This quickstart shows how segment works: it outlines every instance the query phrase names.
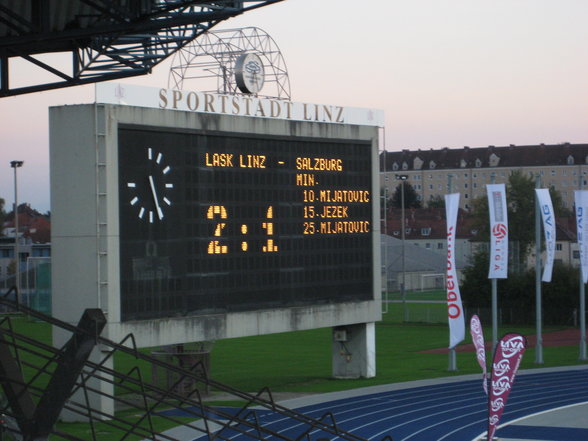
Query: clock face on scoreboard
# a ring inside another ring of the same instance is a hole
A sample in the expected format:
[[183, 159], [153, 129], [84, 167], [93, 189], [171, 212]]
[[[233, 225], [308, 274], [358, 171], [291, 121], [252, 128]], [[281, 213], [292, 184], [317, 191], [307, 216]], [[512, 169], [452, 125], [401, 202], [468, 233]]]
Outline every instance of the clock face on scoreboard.
[[364, 300], [373, 300], [373, 269], [371, 144], [366, 142], [260, 136], [233, 133], [185, 132], [159, 128], [129, 127], [119, 128], [119, 175], [121, 316], [123, 320], [132, 320]]

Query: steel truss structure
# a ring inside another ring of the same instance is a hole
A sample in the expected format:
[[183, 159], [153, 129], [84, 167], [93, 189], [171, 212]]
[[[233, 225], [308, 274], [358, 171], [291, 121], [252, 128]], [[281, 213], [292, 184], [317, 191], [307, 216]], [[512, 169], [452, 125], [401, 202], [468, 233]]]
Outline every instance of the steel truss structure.
[[248, 27], [239, 29], [221, 30], [208, 32], [184, 47], [174, 55], [168, 78], [168, 87], [176, 89], [187, 89], [189, 80], [196, 80], [198, 85], [195, 90], [223, 94], [237, 94], [246, 95], [239, 91], [235, 77], [235, 66], [237, 58], [244, 53], [253, 53], [259, 56], [263, 62], [265, 73], [265, 80], [263, 92], [256, 95], [268, 98], [291, 100], [290, 83], [286, 63], [277, 44], [265, 31], [255, 27]]
[[[218, 0], [206, 1], [184, 0], [61, 0], [57, 1], [41, 0], [0, 0], [0, 97], [22, 94], [147, 74], [156, 65], [222, 21], [250, 10], [278, 2], [283, 0]], [[10, 66], [14, 59], [26, 60], [51, 74], [52, 81], [18, 87], [11, 87]], [[39, 54], [70, 53], [71, 65], [69, 70], [54, 66], [42, 59]]]
[[[368, 441], [363, 438], [341, 429], [329, 411], [318, 420], [274, 402], [270, 389], [265, 388], [255, 395], [243, 392], [209, 378], [204, 362], [198, 362], [187, 368], [168, 363], [137, 349], [132, 333], [119, 344], [99, 336], [107, 321], [100, 309], [86, 309], [77, 327], [13, 302], [15, 288], [11, 288], [0, 300], [0, 308], [8, 313], [0, 322], [0, 381], [5, 399], [0, 401], [0, 437], [27, 441], [56, 440], [85, 441], [138, 439], [164, 441], [177, 441], [202, 437], [208, 441], [229, 441], [238, 438], [247, 441], [314, 441], [339, 438], [343, 441]], [[63, 348], [56, 348], [47, 342], [47, 336], [32, 337], [22, 332], [24, 317], [53, 326], [53, 332], [66, 332], [71, 336]], [[223, 393], [227, 400], [244, 403], [233, 411], [206, 404], [202, 390], [211, 390]], [[75, 430], [78, 425], [55, 424], [64, 410], [88, 420], [87, 434], [77, 436]], [[166, 372], [176, 380], [167, 388], [144, 377], [144, 371], [155, 367]], [[107, 367], [107, 361], [114, 357], [123, 357], [130, 362], [128, 370], [121, 372]], [[291, 429], [288, 433], [276, 431], [267, 415], [268, 410]], [[113, 400], [116, 412], [110, 413], [93, 406], [99, 400]], [[88, 359], [95, 345], [100, 345], [101, 360], [97, 362]], [[115, 395], [107, 395], [99, 383], [108, 383], [116, 388]], [[175, 428], [162, 432], [155, 429], [162, 426]], [[22, 313], [20, 318], [14, 319], [14, 312]], [[389, 435], [380, 441], [393, 441]], [[179, 385], [191, 385], [189, 391]]]

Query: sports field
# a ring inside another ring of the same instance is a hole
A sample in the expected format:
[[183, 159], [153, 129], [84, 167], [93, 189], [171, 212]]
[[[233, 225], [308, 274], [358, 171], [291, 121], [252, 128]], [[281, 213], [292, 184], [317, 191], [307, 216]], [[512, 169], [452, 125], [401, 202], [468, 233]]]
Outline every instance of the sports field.
[[[448, 347], [448, 324], [403, 323], [403, 305], [399, 303], [390, 303], [382, 321], [376, 325], [376, 353], [377, 375], [373, 379], [339, 380], [331, 379], [331, 329], [323, 329], [225, 340], [216, 342], [212, 354], [212, 376], [217, 380], [251, 392], [268, 385], [273, 391], [320, 393], [390, 383], [481, 372], [474, 353], [457, 351], [457, 372], [448, 372], [448, 354], [433, 350]], [[521, 369], [582, 364], [588, 363], [578, 361], [579, 342], [567, 342], [565, 346], [543, 346], [544, 365], [536, 365], [534, 346], [527, 349]], [[446, 306], [442, 304], [407, 303], [411, 317], [416, 317], [419, 310], [439, 309], [439, 314], [444, 314]], [[504, 327], [499, 328], [499, 335], [509, 332], [518, 332], [531, 337], [535, 332], [534, 326], [524, 327]], [[486, 341], [491, 340], [491, 323], [483, 323]], [[544, 328], [544, 334], [570, 328], [560, 327]], [[472, 343], [468, 331], [464, 344]]]

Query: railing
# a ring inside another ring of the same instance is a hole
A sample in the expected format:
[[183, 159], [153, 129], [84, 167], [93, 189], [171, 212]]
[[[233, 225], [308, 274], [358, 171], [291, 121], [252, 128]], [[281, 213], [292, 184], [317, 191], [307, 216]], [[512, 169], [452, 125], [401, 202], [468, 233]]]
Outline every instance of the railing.
[[[17, 329], [14, 317], [7, 316], [0, 320], [0, 381], [7, 399], [0, 410], [4, 420], [4, 433], [12, 432], [16, 439], [61, 439], [77, 441], [146, 439], [164, 441], [191, 440], [201, 437], [208, 440], [262, 440], [307, 441], [339, 438], [344, 441], [368, 441], [340, 428], [330, 412], [317, 419], [275, 403], [270, 390], [265, 388], [255, 395], [243, 392], [211, 379], [200, 362], [187, 370], [143, 353], [136, 347], [133, 335], [128, 335], [120, 344], [99, 336], [105, 321], [101, 310], [87, 310], [77, 327], [13, 302], [12, 288], [0, 300], [0, 305], [71, 334], [71, 338], [63, 348], [56, 348], [40, 338], [36, 339]], [[207, 404], [200, 391], [209, 389], [222, 392], [243, 405], [233, 411]], [[162, 387], [149, 381], [142, 373], [141, 367], [150, 369], [154, 366], [174, 374], [177, 382], [169, 387]], [[79, 435], [79, 424], [55, 424], [61, 408], [87, 421], [85, 435]], [[121, 372], [107, 367], [110, 357], [132, 356], [133, 365], [127, 372]], [[96, 396], [102, 400], [112, 400], [114, 409], [125, 409], [124, 412], [110, 412], [91, 404]], [[94, 345], [101, 345], [102, 360], [97, 363], [89, 360], [89, 355]], [[192, 393], [178, 392], [177, 384], [187, 379], [194, 387]], [[287, 421], [281, 427], [290, 426], [289, 432], [279, 430], [266, 421]], [[109, 395], [103, 391], [113, 389], [98, 386], [102, 382], [114, 386], [117, 392]], [[181, 409], [182, 417], [177, 416], [173, 409]], [[382, 439], [392, 441], [390, 435]], [[164, 427], [175, 429], [163, 431]]]

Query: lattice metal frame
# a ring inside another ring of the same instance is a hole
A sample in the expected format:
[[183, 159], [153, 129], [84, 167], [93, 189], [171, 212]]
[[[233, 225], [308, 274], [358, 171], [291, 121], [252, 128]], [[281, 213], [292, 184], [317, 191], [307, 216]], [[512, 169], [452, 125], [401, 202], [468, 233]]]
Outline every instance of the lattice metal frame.
[[[49, 2], [34, 2], [35, 7], [29, 7], [29, 3], [24, 1], [9, 7], [0, 3], [0, 25], [4, 31], [0, 38], [0, 97], [136, 76], [150, 73], [153, 67], [222, 21], [252, 9], [278, 2], [283, 0], [220, 0], [206, 1], [184, 0], [148, 0], [121, 5], [119, 0], [63, 0], [59, 5]], [[54, 80], [22, 87], [11, 87], [9, 64], [17, 58], [27, 61], [54, 75]], [[72, 61], [71, 66], [52, 66], [35, 55], [54, 52], [70, 52]], [[66, 24], [55, 21], [59, 15], [51, 7], [60, 9], [70, 22]]]
[[168, 87], [181, 90], [191, 88], [203, 92], [212, 92], [222, 94], [247, 95], [239, 91], [235, 78], [235, 64], [238, 57], [245, 53], [253, 53], [258, 55], [263, 61], [265, 72], [265, 85], [257, 96], [275, 99], [291, 100], [290, 83], [286, 63], [276, 42], [264, 31], [256, 27], [210, 31], [193, 41], [175, 54], [170, 69], [168, 79]]
[[[277, 404], [268, 387], [255, 394], [249, 394], [212, 380], [202, 362], [198, 362], [186, 369], [146, 354], [137, 348], [132, 333], [118, 343], [99, 336], [105, 323], [104, 316], [100, 310], [86, 310], [77, 327], [13, 302], [15, 291], [13, 287], [0, 297], [0, 309], [10, 314], [0, 319], [0, 382], [6, 399], [0, 401], [0, 436], [8, 435], [18, 439], [39, 441], [48, 439], [76, 441], [122, 441], [131, 437], [156, 441], [180, 441], [205, 436], [207, 440], [231, 441], [237, 438], [250, 441], [317, 441], [337, 438], [343, 441], [369, 441], [364, 438], [343, 430], [337, 423], [332, 413], [327, 412], [317, 419]], [[58, 348], [19, 332], [13, 323], [14, 312], [19, 312], [30, 318], [46, 323], [72, 336], [63, 348]], [[87, 419], [89, 432], [84, 438], [74, 434], [75, 427], [55, 426], [60, 408]], [[242, 407], [233, 412], [208, 404], [200, 391], [207, 388], [230, 395], [229, 400], [243, 402]], [[140, 367], [155, 366], [174, 375], [175, 383], [168, 387], [163, 387], [145, 377]], [[123, 372], [107, 368], [108, 360], [118, 354], [136, 362], [130, 364], [130, 370]], [[97, 396], [113, 401], [114, 407], [127, 409], [123, 414], [94, 407]], [[269, 410], [290, 429], [276, 432], [270, 421], [260, 416]], [[87, 359], [94, 345], [101, 345], [101, 360], [97, 363]], [[156, 418], [169, 426], [174, 426], [175, 430], [159, 432], [154, 428]], [[118, 392], [109, 396], [97, 383], [107, 383], [116, 387]], [[187, 380], [192, 390], [179, 392], [177, 386]], [[175, 409], [181, 409], [186, 420], [177, 416]], [[392, 441], [391, 436], [385, 436], [379, 441]], [[44, 415], [40, 423], [36, 415]]]

